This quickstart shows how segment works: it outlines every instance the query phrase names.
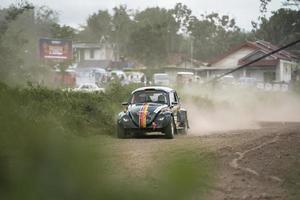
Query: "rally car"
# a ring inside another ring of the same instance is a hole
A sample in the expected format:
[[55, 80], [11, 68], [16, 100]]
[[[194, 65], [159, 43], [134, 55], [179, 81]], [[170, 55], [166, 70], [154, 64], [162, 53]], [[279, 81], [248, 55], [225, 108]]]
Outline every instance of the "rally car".
[[181, 107], [179, 99], [175, 90], [167, 87], [159, 87], [153, 86], [151, 87], [144, 87], [136, 89], [132, 92], [128, 101], [121, 104], [127, 107], [123, 112], [119, 113], [117, 121], [117, 136], [120, 138], [125, 138], [130, 136], [144, 134], [148, 132], [160, 132], [164, 134], [166, 138], [172, 139], [176, 133], [182, 133], [186, 134], [189, 127], [187, 115], [187, 111]]

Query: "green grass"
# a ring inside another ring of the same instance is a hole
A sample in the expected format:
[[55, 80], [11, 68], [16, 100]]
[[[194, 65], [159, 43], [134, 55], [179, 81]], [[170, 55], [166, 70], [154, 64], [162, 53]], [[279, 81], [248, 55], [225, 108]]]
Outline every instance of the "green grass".
[[[92, 94], [72, 93], [38, 87], [20, 88], [10, 88], [0, 83], [0, 199], [17, 200], [79, 199], [184, 199], [191, 198], [196, 195], [201, 197], [209, 188], [207, 184], [212, 182], [212, 176], [215, 157], [209, 153], [200, 154], [192, 150], [182, 152], [173, 145], [172, 153], [165, 151], [158, 154], [157, 163], [154, 174], [138, 178], [128, 178], [126, 174], [131, 173], [130, 168], [126, 168], [120, 154], [119, 145], [127, 141], [114, 138], [115, 116], [121, 108], [120, 103], [128, 98], [129, 93], [136, 85], [123, 87], [114, 82], [105, 94]], [[122, 172], [119, 177], [114, 176]]]

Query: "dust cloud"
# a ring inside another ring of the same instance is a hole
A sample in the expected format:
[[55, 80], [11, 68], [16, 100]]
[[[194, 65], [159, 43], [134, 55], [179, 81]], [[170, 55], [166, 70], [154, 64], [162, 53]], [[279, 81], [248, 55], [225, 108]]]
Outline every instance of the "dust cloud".
[[183, 105], [188, 111], [188, 116], [190, 127], [189, 134], [201, 135], [212, 134], [226, 131], [252, 129], [257, 129], [261, 128], [261, 122], [300, 122], [300, 96], [292, 93], [293, 92], [273, 92], [259, 91], [253, 88], [241, 88], [233, 87], [219, 88], [208, 86], [204, 87], [198, 86], [181, 89], [181, 93], [183, 96]]

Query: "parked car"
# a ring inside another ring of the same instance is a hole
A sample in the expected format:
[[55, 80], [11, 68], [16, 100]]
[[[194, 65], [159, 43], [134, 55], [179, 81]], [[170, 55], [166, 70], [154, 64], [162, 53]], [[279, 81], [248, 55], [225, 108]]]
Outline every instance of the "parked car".
[[180, 132], [187, 133], [187, 130], [189, 127], [187, 115], [187, 111], [181, 107], [179, 99], [175, 90], [167, 87], [159, 87], [153, 86], [151, 87], [143, 87], [137, 89], [132, 92], [128, 102], [124, 102], [122, 105], [126, 106], [126, 110], [119, 113], [117, 121], [117, 135], [119, 138], [123, 138], [134, 135], [143, 134], [149, 132], [160, 132], [164, 134], [166, 138], [173, 139], [174, 135]]
[[177, 72], [176, 77], [176, 83], [180, 85], [185, 84], [189, 84], [193, 82], [194, 82], [194, 73], [190, 72]]
[[103, 88], [98, 87], [96, 84], [90, 83], [84, 83], [86, 84], [82, 84], [77, 88], [73, 89], [73, 91], [82, 92], [105, 92], [105, 89]]
[[108, 74], [105, 69], [98, 68], [94, 67], [90, 67], [88, 68], [77, 68], [76, 71], [76, 86], [80, 86], [83, 84], [89, 83], [93, 83], [99, 85], [101, 84], [102, 85], [106, 83], [107, 82]]
[[129, 84], [128, 78], [124, 71], [118, 70], [114, 70], [110, 72], [110, 79], [113, 80], [119, 79], [118, 80], [122, 83], [120, 84], [125, 85]]
[[239, 80], [239, 85], [244, 86], [256, 86], [257, 82], [257, 79], [256, 78], [248, 77], [240, 77]]
[[170, 82], [169, 77], [169, 75], [165, 73], [155, 73], [153, 76], [153, 81], [154, 85], [161, 86], [169, 86]]
[[146, 80], [147, 82], [145, 74], [141, 72], [128, 72], [127, 75], [128, 81], [131, 83], [141, 83], [146, 84]]
[[236, 80], [233, 75], [227, 75], [223, 76], [222, 78], [220, 78], [219, 82], [223, 83], [224, 84], [235, 84]]

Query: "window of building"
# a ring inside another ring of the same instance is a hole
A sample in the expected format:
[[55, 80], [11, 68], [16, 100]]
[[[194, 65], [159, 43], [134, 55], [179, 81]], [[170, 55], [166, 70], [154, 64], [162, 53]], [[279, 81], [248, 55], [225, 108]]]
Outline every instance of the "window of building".
[[264, 82], [272, 82], [276, 80], [276, 73], [274, 72], [264, 72], [263, 76], [264, 74]]

